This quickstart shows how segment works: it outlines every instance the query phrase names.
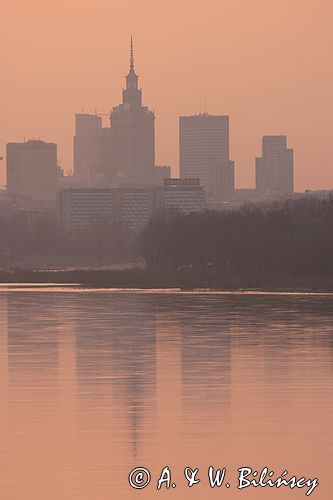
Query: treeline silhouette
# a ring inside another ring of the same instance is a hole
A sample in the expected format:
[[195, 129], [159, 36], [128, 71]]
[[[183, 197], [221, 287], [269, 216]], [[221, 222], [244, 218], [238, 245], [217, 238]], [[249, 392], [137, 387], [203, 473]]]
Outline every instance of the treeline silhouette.
[[325, 276], [333, 275], [333, 197], [322, 199], [311, 197], [305, 197], [300, 199], [257, 205], [245, 205], [238, 210], [218, 212], [210, 211], [169, 218], [162, 215], [152, 221], [140, 234], [137, 244], [142, 255], [150, 268], [161, 269], [209, 269], [216, 275], [240, 275], [248, 273], [260, 275], [282, 275]]
[[[333, 198], [323, 199], [307, 196], [300, 199], [274, 203], [246, 205], [237, 210], [228, 210], [220, 212], [209, 211], [187, 215], [176, 215], [172, 217], [161, 214], [150, 222], [133, 243], [133, 238], [125, 228], [110, 224], [102, 220], [96, 220], [75, 232], [65, 233], [59, 228], [55, 214], [41, 214], [32, 216], [23, 210], [0, 216], [0, 266], [4, 269], [20, 263], [28, 268], [54, 260], [58, 267], [70, 263], [77, 267], [87, 261], [92, 263], [107, 262], [146, 262], [148, 270], [112, 278], [133, 286], [176, 286], [249, 287], [275, 285], [285, 287], [288, 283], [292, 288], [295, 282], [307, 286], [310, 282], [329, 287], [333, 276]], [[29, 258], [37, 254], [38, 259]], [[94, 281], [102, 279], [94, 276]], [[302, 278], [295, 281], [293, 277]]]
[[103, 220], [95, 220], [78, 230], [70, 232], [63, 232], [58, 224], [55, 213], [35, 214], [22, 210], [0, 216], [0, 264], [8, 253], [9, 260], [19, 261], [30, 255], [49, 256], [47, 255], [82, 257], [88, 256], [95, 259], [121, 258], [126, 253], [128, 234], [124, 229]]

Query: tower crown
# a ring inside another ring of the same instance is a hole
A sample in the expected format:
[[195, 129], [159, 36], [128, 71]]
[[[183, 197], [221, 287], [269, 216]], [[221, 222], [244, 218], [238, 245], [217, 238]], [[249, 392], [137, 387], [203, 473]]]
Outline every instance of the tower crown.
[[129, 72], [126, 77], [126, 88], [129, 89], [137, 89], [138, 87], [138, 75], [136, 75], [134, 67], [134, 54], [133, 39], [131, 35], [130, 46], [130, 68]]
[[134, 49], [133, 38], [131, 35], [130, 46], [130, 67], [129, 72], [126, 76], [126, 88], [123, 92], [123, 104], [129, 105], [131, 109], [141, 107], [141, 91], [138, 87], [138, 76], [135, 72], [134, 65]]

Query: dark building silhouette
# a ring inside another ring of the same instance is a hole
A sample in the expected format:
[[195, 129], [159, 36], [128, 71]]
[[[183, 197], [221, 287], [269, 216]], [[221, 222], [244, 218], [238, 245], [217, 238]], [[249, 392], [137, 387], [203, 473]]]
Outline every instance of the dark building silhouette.
[[271, 196], [292, 194], [294, 190], [293, 183], [293, 149], [287, 148], [287, 137], [282, 135], [263, 136], [262, 140], [262, 156], [256, 159], [256, 187], [257, 191], [260, 196]]
[[190, 116], [181, 116], [179, 120], [180, 171], [181, 178], [199, 178], [201, 185], [205, 188], [206, 196], [206, 203], [209, 208], [217, 208], [220, 203], [228, 201], [232, 198], [234, 187], [234, 162], [230, 161], [229, 156], [229, 117], [221, 115], [210, 115], [206, 113]]
[[113, 167], [116, 173], [118, 185], [134, 186], [154, 184], [155, 152], [155, 131], [154, 127], [155, 117], [153, 112], [148, 109], [148, 107], [142, 105], [142, 91], [138, 86], [138, 76], [135, 71], [134, 64], [133, 42], [131, 38], [130, 70], [126, 77], [126, 87], [123, 91], [123, 102], [111, 111], [112, 150]]
[[7, 143], [7, 188], [9, 193], [35, 201], [55, 201], [57, 189], [57, 145], [52, 143], [47, 143], [40, 140], [31, 140], [21, 143]]

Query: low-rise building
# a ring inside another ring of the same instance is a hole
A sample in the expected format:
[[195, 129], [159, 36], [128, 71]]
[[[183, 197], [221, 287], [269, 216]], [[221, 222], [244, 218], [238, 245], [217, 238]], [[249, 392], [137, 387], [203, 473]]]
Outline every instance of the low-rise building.
[[183, 214], [187, 215], [194, 212], [199, 212], [205, 210], [205, 189], [200, 184], [199, 179], [193, 178], [171, 178], [164, 180], [164, 186], [158, 190], [158, 201], [157, 199], [158, 210], [168, 215], [179, 214]]
[[60, 190], [58, 197], [58, 213], [60, 225], [65, 232], [77, 231], [93, 223], [102, 222], [117, 226], [131, 235], [135, 235], [143, 229], [153, 217], [160, 213], [170, 216], [177, 214], [187, 214], [204, 210], [205, 206], [205, 192], [198, 179], [165, 179], [163, 186], [142, 188], [115, 188], [111, 189], [91, 188], [70, 189]]

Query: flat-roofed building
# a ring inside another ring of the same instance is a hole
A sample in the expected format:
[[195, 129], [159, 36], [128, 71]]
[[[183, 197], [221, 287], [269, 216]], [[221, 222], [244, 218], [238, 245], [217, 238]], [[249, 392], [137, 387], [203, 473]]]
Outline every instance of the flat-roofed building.
[[7, 189], [10, 194], [36, 201], [55, 201], [57, 189], [57, 145], [53, 143], [49, 143], [39, 140], [31, 140], [21, 143], [8, 143], [6, 159]]
[[205, 188], [207, 207], [223, 202], [228, 201], [232, 198], [234, 186], [234, 162], [229, 159], [229, 116], [221, 115], [210, 115], [205, 113], [189, 116], [181, 116], [179, 119], [179, 142], [180, 164], [180, 178], [199, 178], [201, 186]]
[[149, 222], [153, 218], [162, 213], [169, 216], [180, 214], [188, 214], [204, 210], [205, 206], [205, 190], [199, 183], [198, 179], [171, 179], [165, 179], [163, 186], [140, 188], [114, 188], [110, 189], [92, 188], [68, 189], [60, 190], [58, 196], [58, 207], [59, 221], [63, 230], [67, 232], [76, 231], [95, 223], [105, 223], [115, 225], [129, 235], [133, 236], [140, 232]]
[[96, 114], [94, 115], [83, 113], [75, 115], [74, 157], [74, 177], [83, 187], [109, 187], [114, 179], [114, 172], [112, 168], [112, 142], [111, 129], [107, 127], [102, 127], [102, 117]]

